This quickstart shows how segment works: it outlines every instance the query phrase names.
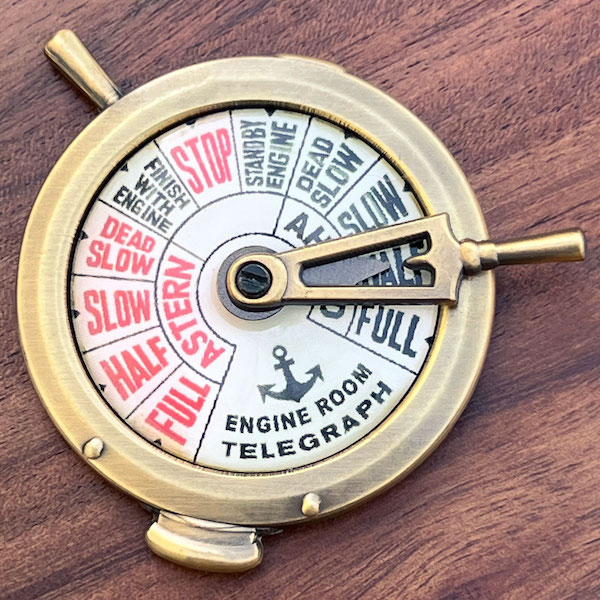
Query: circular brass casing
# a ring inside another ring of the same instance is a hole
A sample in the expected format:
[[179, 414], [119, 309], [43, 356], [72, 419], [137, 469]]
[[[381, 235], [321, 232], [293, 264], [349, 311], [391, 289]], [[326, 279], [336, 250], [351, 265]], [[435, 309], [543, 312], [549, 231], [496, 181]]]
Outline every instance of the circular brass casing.
[[217, 521], [256, 525], [280, 524], [303, 520], [303, 500], [309, 492], [320, 498], [319, 517], [344, 509], [384, 489], [411, 471], [438, 445], [460, 415], [472, 393], [482, 367], [490, 335], [494, 308], [494, 280], [491, 272], [463, 281], [457, 306], [441, 310], [437, 337], [426, 365], [407, 397], [381, 425], [354, 446], [322, 462], [286, 472], [267, 474], [233, 474], [192, 465], [158, 449], [135, 433], [111, 411], [89, 381], [76, 351], [69, 325], [67, 295], [68, 265], [76, 231], [92, 198], [116, 165], [151, 136], [191, 116], [231, 106], [273, 104], [316, 113], [351, 128], [378, 147], [409, 180], [428, 214], [447, 212], [457, 239], [488, 239], [483, 216], [465, 177], [445, 147], [420, 120], [385, 94], [334, 66], [320, 61], [283, 56], [235, 58], [195, 65], [163, 76], [130, 93], [100, 114], [76, 139], [59, 160], [37, 198], [25, 234], [19, 267], [18, 308], [20, 335], [28, 367], [38, 393], [61, 433], [79, 453], [90, 438], [98, 438], [103, 444], [102, 455], [88, 463], [118, 487], [147, 504], [178, 513]]

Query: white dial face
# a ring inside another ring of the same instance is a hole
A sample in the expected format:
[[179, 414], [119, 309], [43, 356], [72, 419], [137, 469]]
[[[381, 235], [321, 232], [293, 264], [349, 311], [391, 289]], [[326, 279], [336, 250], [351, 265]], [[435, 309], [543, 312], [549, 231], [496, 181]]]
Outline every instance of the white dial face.
[[[258, 246], [280, 251], [418, 218], [424, 213], [407, 181], [379, 152], [355, 134], [317, 116], [285, 110], [246, 107], [204, 116], [167, 131], [144, 145], [119, 166], [94, 199], [79, 231], [71, 263], [70, 296], [73, 333], [83, 364], [101, 397], [128, 426], [155, 446], [192, 463], [232, 472], [271, 472], [304, 466], [330, 457], [364, 438], [401, 403], [423, 368], [436, 334], [437, 306], [288, 306], [261, 320], [248, 320], [230, 313], [219, 294], [219, 270], [235, 251]], [[407, 245], [375, 255], [390, 268], [366, 283], [373, 285], [419, 285], [426, 276], [403, 268], [402, 261], [419, 249]]]

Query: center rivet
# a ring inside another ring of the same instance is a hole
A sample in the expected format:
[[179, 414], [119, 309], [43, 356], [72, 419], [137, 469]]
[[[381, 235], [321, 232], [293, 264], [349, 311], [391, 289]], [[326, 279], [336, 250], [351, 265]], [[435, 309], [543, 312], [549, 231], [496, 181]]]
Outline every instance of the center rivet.
[[235, 283], [240, 292], [247, 298], [258, 298], [262, 297], [268, 292], [271, 287], [272, 281], [272, 276], [269, 270], [263, 265], [257, 262], [251, 262], [242, 266], [236, 274]]

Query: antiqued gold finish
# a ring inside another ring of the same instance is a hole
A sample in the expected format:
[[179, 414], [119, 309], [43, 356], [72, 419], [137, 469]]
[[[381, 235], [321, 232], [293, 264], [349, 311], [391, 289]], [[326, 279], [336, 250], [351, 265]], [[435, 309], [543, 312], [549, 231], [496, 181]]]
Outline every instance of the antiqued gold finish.
[[[404, 401], [371, 435], [336, 455], [312, 465], [283, 472], [240, 475], [185, 463], [142, 439], [114, 415], [94, 389], [78, 357], [68, 325], [67, 291], [68, 267], [73, 238], [92, 198], [108, 175], [131, 151], [162, 131], [190, 117], [229, 107], [262, 104], [315, 113], [355, 131], [381, 152], [410, 183], [427, 215], [448, 213], [456, 239], [488, 239], [486, 227], [473, 193], [453, 158], [435, 136], [415, 116], [380, 91], [325, 62], [291, 57], [226, 59], [188, 67], [151, 82], [119, 100], [119, 90], [71, 32], [59, 32], [45, 49], [57, 67], [103, 111], [77, 138], [52, 170], [35, 203], [23, 241], [18, 280], [18, 310], [21, 341], [35, 388], [61, 433], [105, 478], [144, 503], [161, 510], [147, 533], [148, 544], [157, 554], [192, 567], [213, 570], [242, 570], [259, 564], [263, 552], [255, 526], [290, 523], [341, 511], [378, 493], [413, 470], [440, 443], [464, 409], [480, 374], [491, 331], [494, 302], [494, 280], [491, 272], [464, 282], [456, 308], [442, 307], [436, 337], [427, 364]], [[465, 257], [453, 260], [453, 271], [462, 265]]]
[[177, 514], [220, 522], [256, 526], [297, 522], [306, 518], [299, 509], [308, 490], [328, 499], [319, 516], [331, 514], [361, 502], [405, 476], [429, 455], [449, 431], [467, 403], [480, 372], [490, 336], [494, 302], [494, 278], [490, 272], [464, 282], [456, 309], [442, 308], [436, 339], [426, 366], [402, 404], [369, 436], [341, 453], [306, 467], [278, 473], [242, 476], [193, 465], [177, 459], [142, 439], [114, 415], [93, 387], [78, 358], [68, 325], [67, 272], [73, 237], [92, 197], [115, 166], [149, 138], [184, 119], [224, 107], [263, 103], [319, 114], [352, 129], [368, 140], [409, 180], [427, 214], [448, 213], [458, 239], [488, 239], [487, 231], [478, 205], [464, 176], [444, 146], [415, 116], [383, 93], [338, 69], [311, 59], [262, 57], [229, 59], [196, 65], [168, 74], [128, 94], [100, 114], [72, 143], [48, 177], [33, 208], [23, 243], [18, 280], [19, 331], [29, 370], [39, 395], [62, 434], [79, 451], [90, 437], [99, 437], [111, 451], [89, 463], [107, 479], [146, 504]]
[[220, 107], [264, 103], [317, 113], [354, 130], [382, 152], [411, 183], [427, 214], [448, 213], [457, 238], [484, 239], [488, 237], [480, 209], [461, 171], [438, 139], [412, 114], [377, 89], [324, 63], [296, 58], [235, 58], [192, 66], [152, 81], [127, 95], [99, 115], [69, 147], [44, 184], [32, 212], [23, 243], [18, 280], [19, 329], [31, 376], [47, 409], [66, 439], [78, 450], [92, 437], [100, 437], [111, 451], [90, 464], [114, 484], [149, 505], [175, 513], [215, 521], [257, 526], [295, 522], [306, 518], [299, 509], [307, 490], [328, 498], [319, 515], [332, 514], [368, 498], [410, 472], [440, 443], [461, 413], [472, 392], [483, 363], [491, 329], [494, 298], [494, 278], [490, 272], [464, 282], [456, 309], [442, 308], [437, 335], [427, 365], [404, 401], [372, 435], [337, 455], [309, 466], [280, 473], [240, 476], [193, 465], [172, 457], [139, 437], [113, 414], [93, 387], [78, 358], [67, 322], [67, 271], [74, 233], [92, 197], [114, 167], [144, 141], [174, 124]]
[[[440, 214], [424, 218], [276, 254], [254, 253], [240, 257], [230, 266], [227, 278], [227, 288], [232, 300], [240, 307], [252, 309], [269, 309], [288, 304], [359, 303], [419, 304], [442, 303], [454, 304], [457, 300], [463, 273], [473, 274], [502, 265], [542, 262], [584, 260], [585, 244], [582, 232], [577, 229], [504, 242], [474, 242], [470, 240], [460, 242], [454, 237], [447, 214]], [[398, 286], [334, 286], [306, 286], [302, 280], [302, 269], [341, 260], [410, 242], [420, 238], [428, 239], [428, 252], [407, 259], [404, 264], [411, 268], [424, 268], [433, 271], [435, 281], [429, 286], [404, 287]], [[272, 273], [273, 284], [263, 296], [249, 299], [236, 287], [237, 272], [247, 263], [260, 263]]]
[[[583, 259], [585, 242], [579, 230], [499, 243], [490, 242], [481, 210], [462, 172], [441, 142], [411, 113], [383, 93], [326, 62], [289, 56], [233, 58], [191, 66], [155, 80], [124, 96], [71, 31], [62, 30], [46, 45], [45, 52], [59, 70], [104, 112], [81, 133], [57, 163], [36, 200], [23, 241], [17, 286], [19, 330], [28, 368], [40, 398], [63, 436], [109, 481], [157, 511], [157, 518], [147, 531], [147, 544], [159, 555], [189, 567], [219, 571], [241, 571], [259, 565], [262, 555], [259, 526], [290, 523], [339, 512], [376, 494], [403, 477], [424, 460], [446, 436], [468, 402], [481, 371], [490, 336], [494, 306], [494, 278], [491, 272], [462, 280], [463, 274], [471, 275], [505, 264]], [[243, 474], [226, 472], [181, 461], [141, 438], [115, 416], [96, 391], [79, 360], [69, 327], [67, 299], [68, 268], [74, 236], [95, 194], [116, 166], [137, 148], [161, 132], [189, 118], [224, 109], [258, 105], [287, 108], [321, 116], [353, 131], [377, 149], [408, 181], [428, 218], [274, 255], [256, 253], [239, 258], [228, 270], [227, 287], [234, 301], [243, 307], [264, 308], [284, 303], [326, 302], [442, 302], [435, 338], [426, 365], [402, 403], [370, 435], [328, 459], [284, 472]], [[376, 250], [421, 236], [428, 238], [428, 252], [405, 261], [407, 266], [434, 270], [434, 284], [417, 288], [309, 287], [302, 282], [302, 268]], [[266, 296], [251, 301], [238, 293], [234, 278], [238, 268], [253, 259], [262, 262], [271, 272], [274, 283]]]
[[153, 552], [164, 558], [191, 568], [217, 572], [234, 572], [245, 571], [259, 565], [262, 559], [263, 550], [260, 538], [255, 528], [213, 522], [164, 511], [160, 511], [156, 520], [146, 532], [146, 541]]
[[101, 110], [103, 110], [118, 100], [123, 95], [118, 87], [108, 76], [92, 56], [75, 33], [69, 30], [61, 30], [46, 44], [45, 49], [46, 54], [56, 67], [68, 79]]

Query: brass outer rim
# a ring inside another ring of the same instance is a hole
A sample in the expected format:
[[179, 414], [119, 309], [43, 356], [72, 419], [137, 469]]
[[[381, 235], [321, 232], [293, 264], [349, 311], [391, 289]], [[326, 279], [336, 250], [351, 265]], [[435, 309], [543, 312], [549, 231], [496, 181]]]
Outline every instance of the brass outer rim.
[[120, 421], [97, 394], [78, 359], [67, 322], [67, 268], [75, 231], [91, 198], [118, 162], [146, 139], [161, 130], [192, 115], [252, 101], [291, 106], [318, 113], [352, 127], [367, 139], [372, 139], [410, 180], [429, 214], [448, 212], [457, 239], [488, 239], [483, 216], [464, 175], [445, 147], [419, 119], [385, 94], [329, 63], [286, 56], [233, 58], [194, 65], [156, 79], [129, 94], [98, 116], [65, 151], [43, 186], [32, 211], [23, 242], [18, 279], [19, 330], [28, 368], [39, 396], [61, 433], [81, 455], [85, 442], [99, 437], [105, 446], [101, 456], [87, 462], [118, 487], [147, 504], [203, 519], [254, 525], [281, 524], [304, 520], [301, 501], [308, 492], [321, 497], [320, 517], [344, 509], [375, 494], [410, 472], [439, 444], [462, 412], [477, 382], [490, 337], [494, 307], [494, 278], [490, 272], [464, 281], [457, 308], [442, 309], [438, 336], [425, 369], [402, 404], [374, 431], [349, 449], [321, 462], [291, 472], [255, 475], [225, 473], [192, 465], [154, 448]]

